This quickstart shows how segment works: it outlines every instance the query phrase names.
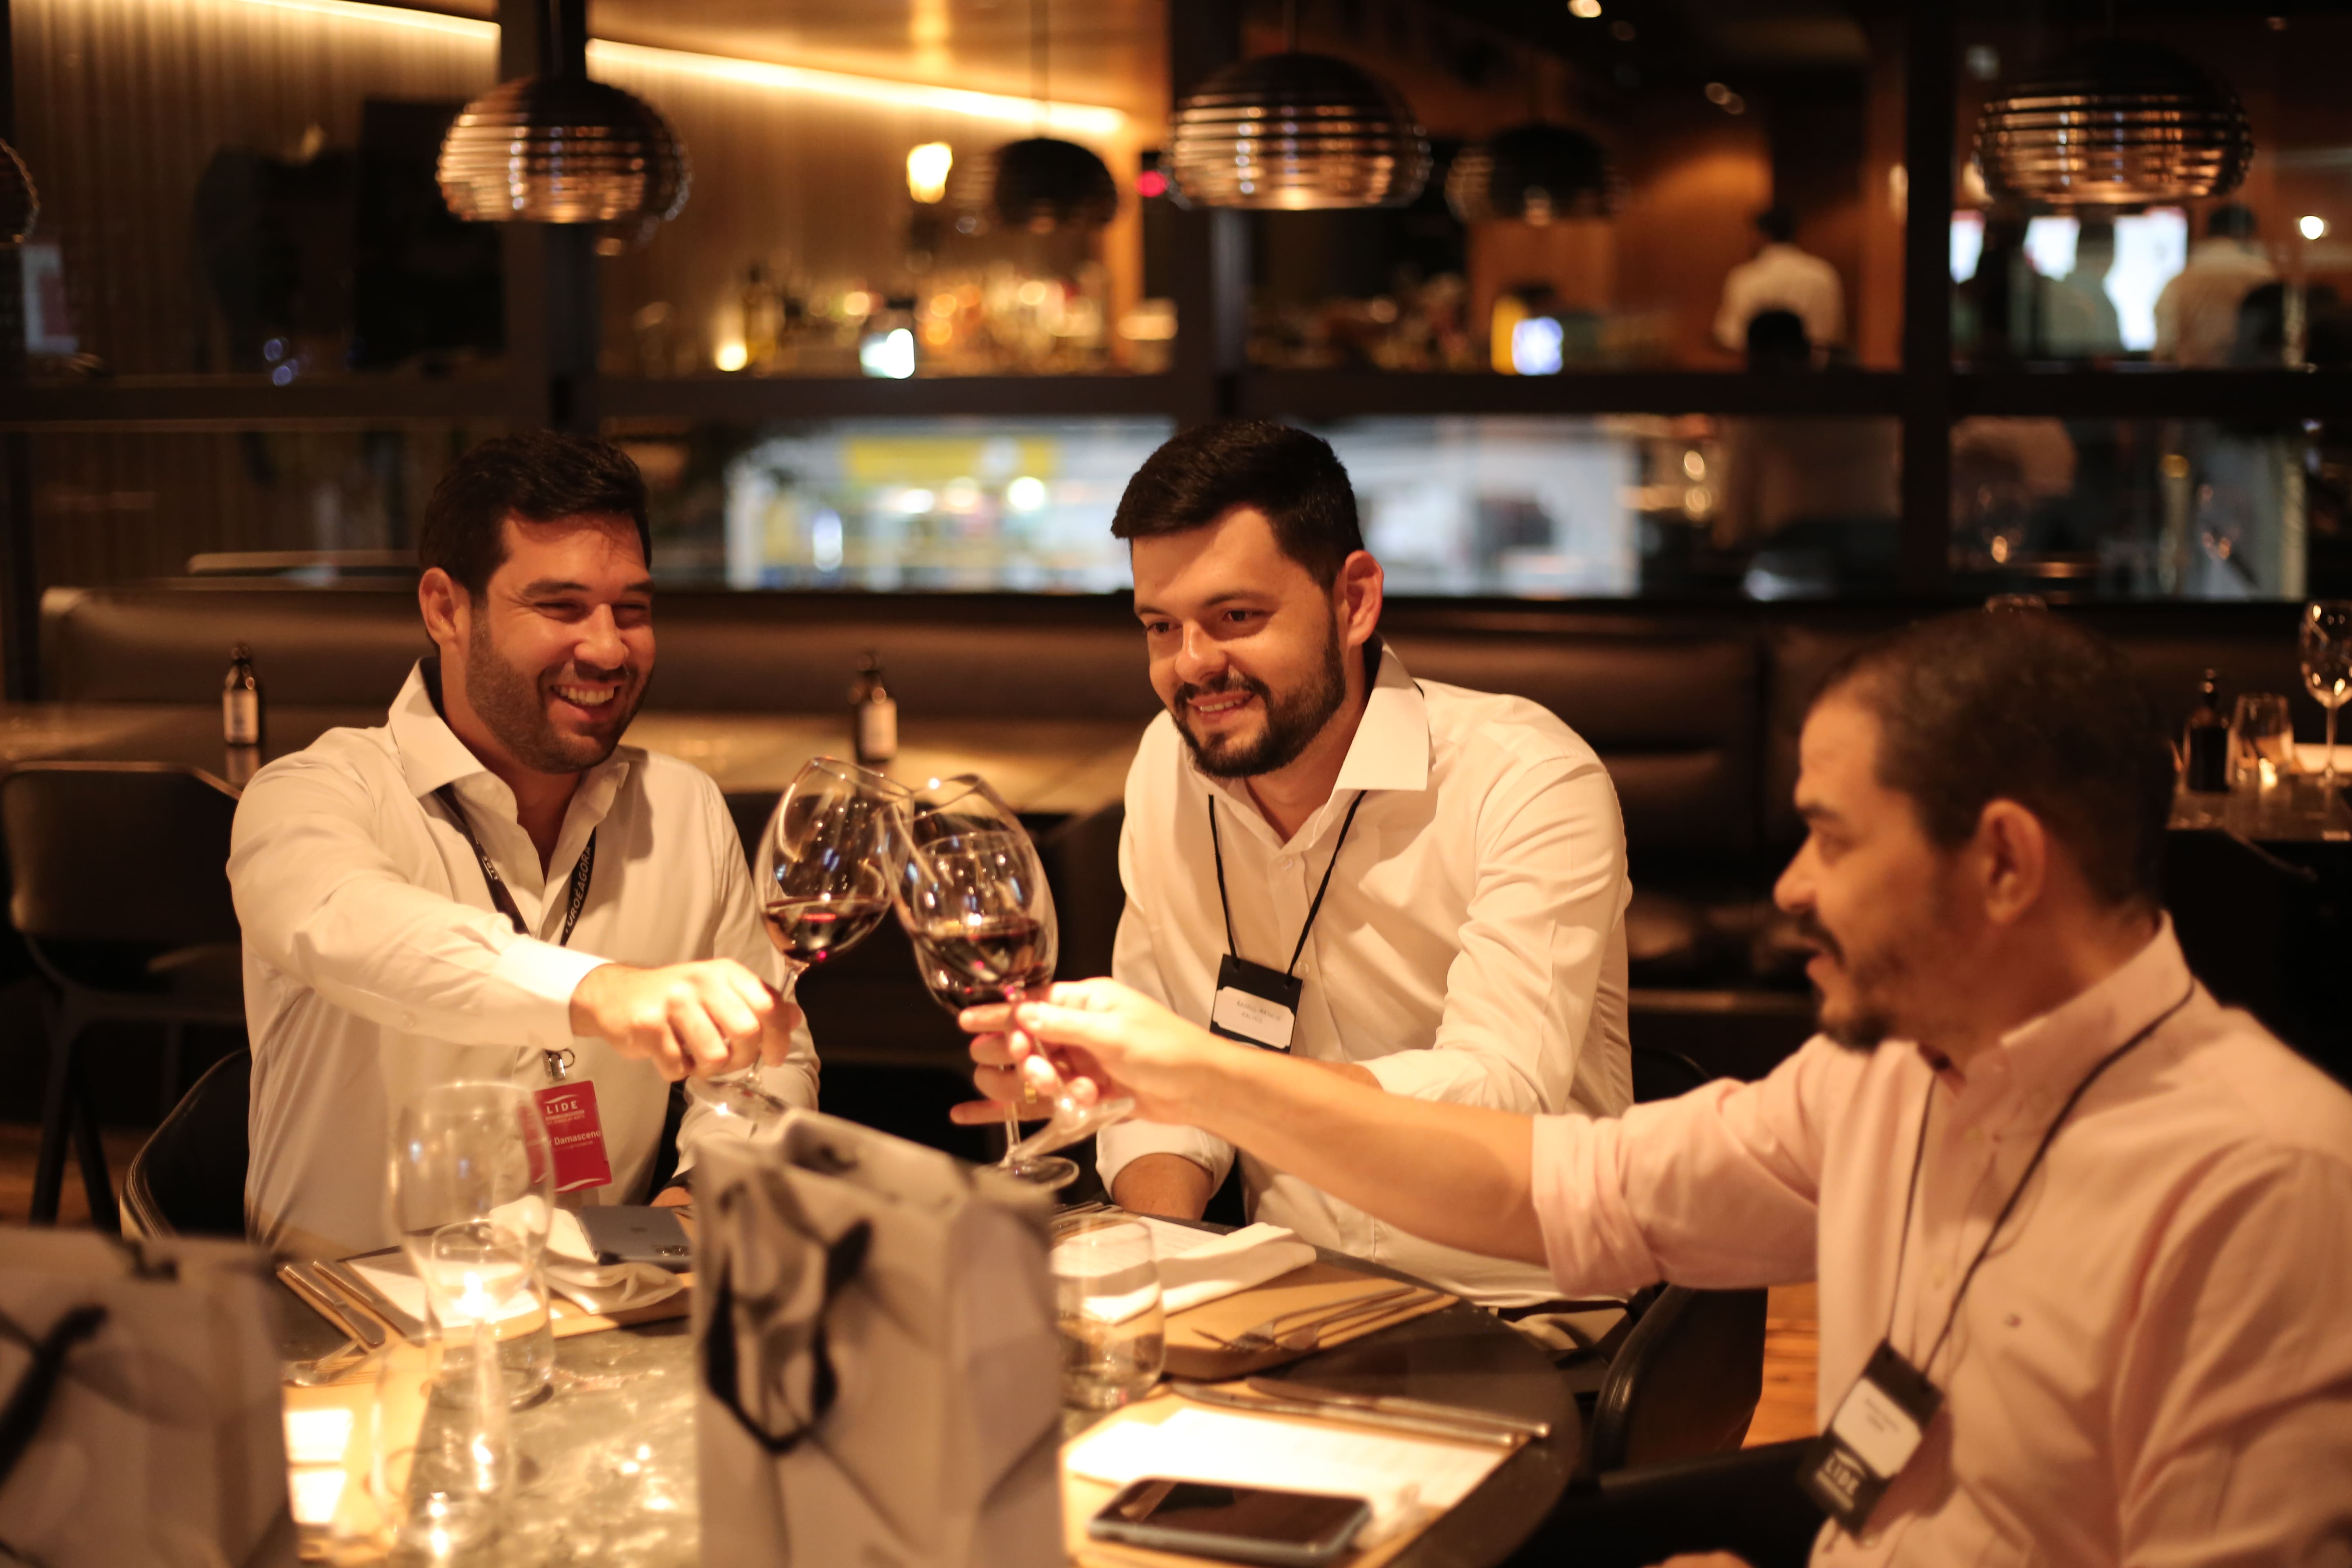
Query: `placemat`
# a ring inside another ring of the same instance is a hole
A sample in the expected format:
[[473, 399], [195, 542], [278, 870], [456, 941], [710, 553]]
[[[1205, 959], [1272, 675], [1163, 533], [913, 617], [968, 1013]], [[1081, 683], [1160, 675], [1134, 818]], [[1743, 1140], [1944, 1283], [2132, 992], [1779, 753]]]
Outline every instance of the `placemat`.
[[1370, 1275], [1318, 1260], [1255, 1288], [1171, 1316], [1167, 1321], [1166, 1369], [1171, 1377], [1217, 1383], [1284, 1364], [1450, 1306], [1457, 1298], [1443, 1293], [1402, 1300], [1398, 1309], [1370, 1319], [1356, 1321], [1324, 1337], [1309, 1349], [1291, 1350], [1276, 1347], [1252, 1353], [1223, 1348], [1206, 1337], [1202, 1331], [1230, 1338], [1276, 1315], [1340, 1301], [1401, 1283], [1387, 1276]]

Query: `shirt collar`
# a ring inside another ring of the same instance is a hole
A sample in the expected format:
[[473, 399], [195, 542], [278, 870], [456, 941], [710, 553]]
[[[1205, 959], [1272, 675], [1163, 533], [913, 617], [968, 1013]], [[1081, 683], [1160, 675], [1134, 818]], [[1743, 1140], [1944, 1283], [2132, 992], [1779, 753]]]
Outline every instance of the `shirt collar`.
[[2168, 915], [2162, 915], [2158, 933], [2132, 958], [2103, 980], [2054, 1008], [2005, 1033], [1996, 1047], [1968, 1065], [1966, 1099], [1985, 1098], [2023, 1107], [2062, 1100], [2100, 1059], [2152, 1025], [2183, 999], [2194, 984]]
[[[389, 710], [388, 725], [406, 784], [420, 800], [446, 785], [457, 784], [470, 806], [496, 803], [508, 820], [516, 816], [512, 791], [491, 773], [448, 726], [434, 699], [440, 677], [437, 657], [430, 656], [417, 662]], [[625, 745], [584, 774], [570, 805], [557, 851], [558, 862], [566, 865], [581, 842], [606, 814], [638, 751]]]
[[[1328, 801], [1300, 828], [1299, 841], [1311, 842], [1345, 812], [1347, 792], [1372, 790], [1424, 790], [1429, 784], [1431, 743], [1425, 698], [1391, 647], [1377, 643], [1379, 662], [1362, 715]], [[1244, 780], [1214, 777], [1201, 771], [1188, 746], [1181, 754], [1185, 771], [1206, 789], [1224, 796], [1241, 819], [1271, 841], [1273, 831], [1257, 809]]]

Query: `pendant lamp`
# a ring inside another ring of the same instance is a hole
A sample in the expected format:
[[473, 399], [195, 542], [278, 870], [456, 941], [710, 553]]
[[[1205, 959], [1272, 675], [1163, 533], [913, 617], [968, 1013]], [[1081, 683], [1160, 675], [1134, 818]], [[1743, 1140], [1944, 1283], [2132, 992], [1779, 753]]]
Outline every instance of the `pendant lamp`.
[[1428, 180], [1432, 160], [1427, 137], [1402, 96], [1385, 81], [1345, 61], [1294, 49], [1244, 60], [1217, 72], [1179, 104], [1171, 126], [1171, 192], [1182, 205], [1259, 209], [1317, 209], [1404, 205], [1418, 196]]
[[2251, 131], [2237, 96], [2196, 64], [2162, 47], [2138, 40], [2106, 38], [2079, 46], [1984, 107], [1976, 132], [1976, 155], [1990, 194], [2063, 205], [2113, 205], [2200, 199], [2225, 194], [2242, 183], [2254, 150]]
[[[552, 65], [537, 75], [508, 81], [466, 107], [450, 127], [440, 151], [436, 174], [447, 206], [460, 220], [617, 225], [614, 234], [635, 234], [641, 225], [668, 220], [683, 208], [691, 182], [685, 147], [661, 115], [647, 103], [621, 89]], [[563, 58], [552, 46], [555, 19], [550, 16], [551, 59]]]
[[[999, 223], [1036, 233], [1101, 228], [1116, 215], [1119, 201], [1117, 183], [1102, 160], [1088, 149], [1066, 141], [1040, 135], [1007, 143], [993, 154], [990, 210]], [[1046, 0], [1031, 0], [1032, 90], [1042, 127], [1048, 103]]]
[[1601, 144], [1582, 132], [1552, 123], [1530, 122], [1506, 130], [1457, 153], [1449, 171], [1445, 189], [1448, 205], [1464, 223], [1513, 218], [1539, 226], [1559, 219], [1612, 216], [1619, 205], [1620, 185]]
[[0, 248], [13, 248], [23, 244], [35, 227], [39, 210], [37, 192], [28, 170], [18, 153], [7, 143], [0, 141]]

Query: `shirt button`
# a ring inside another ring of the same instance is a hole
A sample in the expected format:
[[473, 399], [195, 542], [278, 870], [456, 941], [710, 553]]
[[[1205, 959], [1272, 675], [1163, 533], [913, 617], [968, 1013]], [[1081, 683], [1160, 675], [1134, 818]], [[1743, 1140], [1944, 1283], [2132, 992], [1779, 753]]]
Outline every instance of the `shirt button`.
[[1293, 868], [1297, 863], [1294, 856], [1287, 854], [1284, 854], [1276, 857], [1276, 863], [1277, 868], [1286, 870]]

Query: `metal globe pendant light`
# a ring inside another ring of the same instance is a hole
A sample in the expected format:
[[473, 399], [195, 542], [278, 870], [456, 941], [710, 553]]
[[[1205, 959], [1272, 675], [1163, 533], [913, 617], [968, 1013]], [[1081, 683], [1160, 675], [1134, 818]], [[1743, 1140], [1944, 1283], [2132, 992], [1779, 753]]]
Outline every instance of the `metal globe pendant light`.
[[685, 147], [662, 116], [647, 103], [619, 89], [552, 66], [535, 76], [507, 81], [465, 108], [444, 138], [436, 174], [448, 209], [461, 220], [613, 225], [616, 233], [635, 233], [640, 226], [669, 220], [684, 206], [691, 182]]
[[[1117, 214], [1119, 199], [1117, 183], [1104, 162], [1088, 148], [1042, 134], [1007, 143], [994, 153], [989, 207], [997, 222], [1036, 233], [1101, 228]], [[1045, 0], [1031, 0], [1032, 96], [1036, 100], [1041, 131], [1048, 104], [1047, 37]]]
[[1430, 175], [1431, 157], [1427, 136], [1400, 93], [1384, 80], [1343, 60], [1297, 50], [1294, 12], [1287, 50], [1239, 62], [1217, 72], [1180, 103], [1172, 119], [1169, 164], [1171, 194], [1185, 206], [1294, 210], [1404, 205], [1419, 196]]
[[0, 248], [13, 248], [23, 244], [35, 227], [39, 211], [37, 192], [27, 166], [12, 146], [0, 141]]
[[1580, 131], [1548, 122], [1531, 122], [1506, 130], [1457, 153], [1448, 172], [1445, 193], [1450, 209], [1463, 221], [1521, 220], [1538, 226], [1557, 220], [1612, 216], [1620, 205], [1621, 185], [1600, 143]]
[[1989, 193], [2062, 205], [2114, 205], [2199, 199], [2225, 194], [2242, 182], [2254, 148], [2246, 116], [2235, 94], [2196, 64], [2162, 47], [2138, 40], [2107, 38], [2076, 47], [1983, 108], [1976, 132], [1976, 155]]

